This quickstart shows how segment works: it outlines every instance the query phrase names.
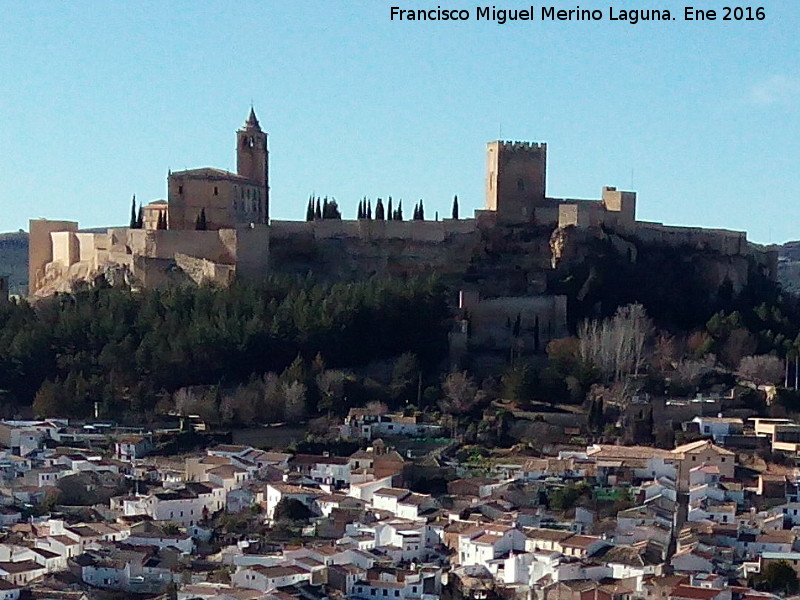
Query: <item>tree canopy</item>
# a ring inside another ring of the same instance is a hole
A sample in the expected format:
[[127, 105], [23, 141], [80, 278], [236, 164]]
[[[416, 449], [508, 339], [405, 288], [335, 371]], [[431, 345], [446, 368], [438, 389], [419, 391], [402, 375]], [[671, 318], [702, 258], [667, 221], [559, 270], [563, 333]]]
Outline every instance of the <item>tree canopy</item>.
[[[300, 355], [308, 362], [319, 353], [331, 368], [352, 367], [411, 351], [425, 361], [438, 361], [446, 350], [449, 314], [444, 291], [435, 279], [373, 279], [357, 283], [319, 284], [309, 280], [275, 278], [258, 285], [237, 284], [229, 288], [191, 287], [133, 292], [107, 287], [56, 296], [33, 305], [23, 301], [0, 306], [0, 387], [15, 403], [26, 404], [34, 400], [50, 416], [88, 416], [98, 401], [105, 414], [140, 413], [153, 407], [161, 395], [191, 385], [246, 382], [254, 376], [282, 371]], [[302, 388], [285, 389], [285, 394], [300, 401]]]

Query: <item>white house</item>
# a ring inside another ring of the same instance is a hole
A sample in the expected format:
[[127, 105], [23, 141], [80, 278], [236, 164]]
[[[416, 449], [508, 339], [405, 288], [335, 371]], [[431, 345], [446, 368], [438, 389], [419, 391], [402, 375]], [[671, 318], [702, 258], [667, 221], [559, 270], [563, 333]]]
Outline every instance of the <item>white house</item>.
[[727, 437], [734, 435], [742, 435], [744, 426], [742, 418], [737, 418], [697, 416], [690, 422], [697, 424], [702, 435], [712, 437], [715, 443], [724, 444]]
[[231, 576], [232, 583], [238, 587], [265, 591], [296, 584], [311, 581], [311, 572], [298, 566], [292, 565], [282, 565], [270, 566], [255, 565], [241, 568]]
[[266, 514], [269, 519], [274, 519], [275, 510], [282, 499], [293, 499], [297, 500], [309, 508], [313, 505], [314, 501], [325, 494], [320, 490], [306, 487], [280, 483], [271, 483], [266, 486], [267, 491], [265, 500], [266, 506]]
[[465, 531], [458, 536], [458, 563], [463, 566], [484, 564], [512, 550], [525, 551], [526, 538], [523, 532], [513, 527], [493, 524], [485, 526], [478, 525]]
[[388, 522], [379, 523], [375, 524], [375, 547], [386, 552], [395, 562], [406, 561], [420, 561], [427, 555], [426, 540], [426, 524], [419, 522], [417, 523], [395, 519]]
[[395, 577], [385, 576], [357, 581], [354, 585], [352, 591], [352, 597], [373, 600], [378, 599], [401, 600], [421, 598], [424, 592], [424, 583], [419, 573], [409, 573], [401, 580]]
[[225, 489], [211, 482], [187, 482], [183, 488], [152, 493], [142, 500], [125, 503], [126, 516], [129, 510], [134, 514], [142, 507], [145, 513], [157, 521], [169, 521], [184, 526], [191, 526], [209, 517], [218, 511], [225, 509]]
[[144, 457], [153, 450], [154, 446], [152, 435], [129, 435], [119, 438], [115, 443], [115, 454], [116, 458], [122, 461], [129, 462]]

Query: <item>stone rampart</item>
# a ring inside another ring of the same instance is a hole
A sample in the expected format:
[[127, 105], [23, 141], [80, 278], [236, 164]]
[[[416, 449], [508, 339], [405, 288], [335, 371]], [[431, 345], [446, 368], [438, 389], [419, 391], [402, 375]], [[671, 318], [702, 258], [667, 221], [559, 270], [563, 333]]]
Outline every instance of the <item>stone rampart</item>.
[[668, 226], [660, 223], [644, 222], [636, 222], [635, 237], [645, 243], [655, 243], [678, 247], [685, 246], [697, 249], [711, 250], [727, 256], [747, 255], [749, 251], [745, 232], [726, 230], [691, 227]]
[[323, 240], [339, 238], [351, 238], [363, 241], [376, 241], [392, 239], [428, 243], [440, 243], [450, 236], [473, 234], [477, 229], [476, 219], [446, 219], [439, 221], [402, 221], [366, 219], [353, 220], [323, 219], [309, 222], [271, 221], [272, 237], [276, 239], [283, 239], [295, 236], [311, 236], [317, 240]]
[[73, 264], [79, 261], [80, 252], [75, 232], [71, 231], [58, 231], [50, 233], [52, 248], [52, 262], [60, 264], [64, 267], [68, 267]]
[[[459, 304], [470, 324], [470, 343], [477, 346], [499, 349], [508, 349], [512, 344], [524, 346], [527, 350], [542, 349], [552, 339], [563, 337], [568, 334], [567, 321], [567, 306], [566, 295], [551, 295], [487, 298], [482, 300], [475, 294], [462, 292]], [[520, 331], [516, 338], [513, 334], [513, 326], [519, 318]]]
[[71, 221], [58, 221], [42, 219], [36, 219], [29, 222], [29, 260], [28, 267], [29, 295], [34, 293], [39, 281], [44, 275], [45, 266], [53, 260], [53, 246], [50, 233], [58, 231], [77, 231], [79, 223]]

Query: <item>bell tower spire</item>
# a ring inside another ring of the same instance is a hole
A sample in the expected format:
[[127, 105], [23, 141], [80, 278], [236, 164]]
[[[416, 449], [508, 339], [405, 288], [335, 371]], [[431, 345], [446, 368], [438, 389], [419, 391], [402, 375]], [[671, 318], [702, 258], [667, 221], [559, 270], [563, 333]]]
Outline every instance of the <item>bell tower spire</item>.
[[242, 128], [237, 131], [237, 174], [250, 180], [258, 185], [261, 189], [260, 195], [263, 200], [262, 223], [269, 223], [269, 201], [268, 154], [267, 133], [262, 130], [254, 109], [251, 103], [250, 113]]

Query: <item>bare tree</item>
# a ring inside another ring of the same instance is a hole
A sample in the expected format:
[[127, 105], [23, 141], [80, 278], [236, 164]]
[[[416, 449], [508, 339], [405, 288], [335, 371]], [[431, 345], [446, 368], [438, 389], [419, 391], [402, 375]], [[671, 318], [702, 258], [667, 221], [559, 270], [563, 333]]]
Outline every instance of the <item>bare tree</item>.
[[742, 358], [739, 364], [738, 373], [743, 378], [748, 379], [758, 384], [778, 384], [784, 380], [784, 364], [782, 360], [776, 356], [768, 355], [758, 355], [754, 356], [746, 356]]
[[333, 407], [335, 402], [342, 399], [344, 395], [344, 385], [346, 377], [345, 372], [338, 370], [324, 370], [316, 376], [316, 383], [321, 396], [320, 403], [320, 410], [329, 410]]
[[306, 386], [298, 381], [294, 381], [290, 383], [285, 383], [281, 386], [284, 398], [284, 412], [287, 422], [294, 423], [301, 422], [305, 415]]
[[607, 378], [617, 381], [628, 375], [638, 375], [646, 362], [648, 346], [653, 336], [653, 326], [642, 305], [632, 304], [619, 308], [612, 319], [586, 321], [580, 325], [578, 332], [580, 359], [595, 365]]
[[454, 372], [447, 375], [443, 383], [442, 388], [445, 396], [439, 403], [442, 411], [449, 414], [461, 414], [470, 411], [475, 406], [482, 396], [483, 393], [478, 391], [477, 387], [473, 379], [467, 375], [466, 371]]

